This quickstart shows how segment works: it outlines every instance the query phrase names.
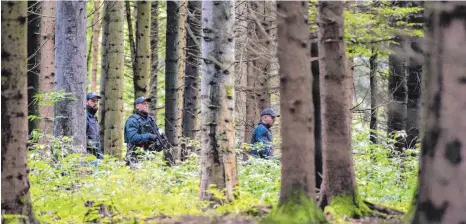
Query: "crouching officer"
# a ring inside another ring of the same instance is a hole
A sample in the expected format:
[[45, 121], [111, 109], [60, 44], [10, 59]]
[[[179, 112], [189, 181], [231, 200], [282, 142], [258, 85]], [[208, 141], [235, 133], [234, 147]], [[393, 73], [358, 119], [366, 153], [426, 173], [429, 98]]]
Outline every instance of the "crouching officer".
[[148, 102], [151, 102], [151, 98], [146, 98], [142, 96], [135, 99], [135, 106], [136, 110], [134, 114], [129, 117], [125, 124], [124, 135], [125, 143], [127, 143], [127, 147], [126, 162], [127, 165], [138, 162], [138, 154], [136, 151], [136, 146], [146, 151], [161, 151], [168, 148], [169, 146], [167, 139], [164, 133], [159, 130], [156, 124], [156, 122], [153, 116], [149, 114], [149, 107]]

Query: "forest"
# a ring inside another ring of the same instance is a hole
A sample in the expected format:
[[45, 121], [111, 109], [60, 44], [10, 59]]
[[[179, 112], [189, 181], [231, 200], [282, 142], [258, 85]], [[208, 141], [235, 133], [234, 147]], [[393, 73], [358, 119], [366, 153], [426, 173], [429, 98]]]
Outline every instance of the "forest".
[[232, 0], [122, 1], [93, 0], [57, 1], [1, 1], [1, 223], [203, 223], [297, 223], [384, 223], [443, 224], [466, 223], [466, 130], [466, 1], [319, 1]]

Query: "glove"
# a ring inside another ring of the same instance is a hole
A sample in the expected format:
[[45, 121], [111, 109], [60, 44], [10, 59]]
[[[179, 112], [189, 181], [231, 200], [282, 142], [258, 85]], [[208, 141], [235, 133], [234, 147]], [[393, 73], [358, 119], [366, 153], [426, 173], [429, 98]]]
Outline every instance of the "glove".
[[151, 141], [155, 141], [157, 138], [156, 139], [156, 135], [152, 134], [149, 134], [149, 138]]

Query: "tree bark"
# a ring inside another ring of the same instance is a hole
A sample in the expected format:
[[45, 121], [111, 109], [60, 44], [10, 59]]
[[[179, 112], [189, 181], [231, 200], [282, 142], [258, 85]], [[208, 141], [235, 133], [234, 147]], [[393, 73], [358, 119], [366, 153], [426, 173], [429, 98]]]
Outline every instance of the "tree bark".
[[[26, 1], [18, 2], [8, 2], [2, 1], [1, 4], [1, 62], [2, 66], [1, 99], [1, 135], [2, 139], [1, 144], [1, 172], [1, 195], [2, 221], [14, 223], [38, 223], [33, 214], [29, 190], [30, 186], [28, 178], [28, 168], [27, 164], [28, 152], [27, 145], [28, 137], [27, 118], [28, 114], [27, 101], [27, 13], [28, 6]], [[21, 217], [6, 217], [7, 214], [21, 215]]]
[[91, 67], [92, 67], [91, 91], [93, 92], [97, 92], [97, 81], [98, 61], [99, 53], [100, 39], [101, 21], [100, 14], [100, 10], [101, 4], [99, 0], [95, 0], [94, 3], [94, 11], [92, 23], [92, 33], [93, 31], [92, 40], [92, 63]]
[[[236, 42], [235, 51], [235, 60], [238, 62], [235, 68], [236, 73], [235, 76], [235, 85], [242, 86], [247, 86], [248, 68], [248, 54], [247, 47], [249, 39], [247, 34], [248, 30], [248, 22], [247, 18], [248, 12], [248, 5], [245, 1], [241, 1], [236, 3], [235, 12], [237, 16], [235, 23], [235, 37]], [[238, 89], [235, 89], [236, 102], [235, 103], [235, 113], [236, 135], [235, 139], [237, 139], [240, 145], [236, 147], [242, 148], [242, 142], [249, 143], [250, 136], [247, 136], [246, 131], [246, 120], [247, 91]], [[247, 159], [246, 154], [243, 154], [243, 159]]]
[[[406, 125], [407, 109], [407, 94], [406, 71], [406, 63], [405, 58], [400, 51], [401, 51], [401, 47], [404, 43], [401, 39], [401, 37], [396, 37], [397, 41], [399, 45], [395, 44], [390, 44], [390, 49], [396, 53], [389, 54], [389, 83], [388, 85], [390, 97], [390, 101], [387, 108], [387, 131], [389, 138], [394, 138], [394, 132], [402, 131], [405, 130]], [[395, 150], [402, 152], [405, 145], [404, 143], [405, 139], [401, 136], [399, 136], [395, 139], [396, 141], [395, 146]]]
[[319, 53], [321, 57], [320, 76], [322, 107], [323, 155], [324, 175], [323, 188], [321, 192], [321, 207], [328, 205], [337, 207], [344, 205], [347, 209], [344, 211], [337, 211], [348, 217], [357, 217], [362, 216], [365, 210], [363, 202], [359, 198], [356, 185], [351, 148], [351, 128], [350, 123], [351, 119], [349, 95], [351, 94], [352, 82], [352, 73], [348, 73], [347, 64], [346, 51], [344, 41], [344, 3], [340, 1], [334, 1], [330, 2], [319, 2], [318, 11], [319, 35]]
[[[419, 140], [419, 123], [420, 105], [419, 105], [421, 93], [422, 62], [417, 59], [422, 54], [421, 43], [422, 39], [418, 37], [412, 37], [410, 41], [410, 47], [416, 55], [408, 57], [407, 76], [408, 74], [407, 83], [408, 92], [407, 107], [407, 111], [406, 130], [407, 134], [406, 141], [406, 148], [415, 148], [416, 144]], [[417, 13], [409, 18], [409, 22], [418, 24], [422, 24], [424, 18], [422, 13]], [[421, 28], [419, 25], [414, 28]], [[417, 3], [411, 2], [413, 4]]]
[[378, 55], [373, 49], [371, 57], [369, 58], [370, 76], [370, 80], [371, 102], [371, 106], [370, 127], [370, 141], [374, 144], [378, 143], [377, 142], [377, 111], [378, 107], [377, 100], [377, 77], [376, 77], [378, 65], [377, 62]]
[[312, 84], [310, 57], [310, 37], [308, 21], [301, 18], [307, 18], [308, 7], [305, 1], [297, 2], [277, 2], [278, 16], [277, 20], [278, 28], [278, 56], [280, 67], [280, 99], [282, 146], [282, 155], [281, 186], [279, 203], [283, 205], [289, 202], [295, 203], [299, 203], [299, 196], [305, 195], [308, 199], [313, 200], [315, 193], [314, 151], [315, 147], [314, 142], [314, 109], [312, 101]]
[[86, 1], [72, 1], [57, 1], [56, 30], [56, 51], [55, 49], [56, 62], [55, 91], [63, 90], [71, 96], [55, 104], [55, 111], [54, 136], [67, 136], [73, 139], [74, 149], [78, 152], [86, 152], [86, 133], [85, 129], [86, 125], [85, 108], [86, 72], [86, 35], [87, 31], [86, 12]]
[[121, 96], [123, 95], [124, 57], [124, 38], [122, 34], [124, 25], [124, 6], [122, 1], [104, 1], [104, 10], [105, 14], [103, 22], [105, 28], [103, 38], [103, 42], [104, 54], [102, 57], [106, 58], [102, 64], [102, 74], [105, 78], [104, 93], [105, 99], [103, 99], [105, 102], [103, 110], [105, 111], [105, 117], [100, 118], [105, 120], [104, 132], [103, 136], [104, 140], [103, 148], [105, 149], [104, 153], [120, 158], [122, 154], [123, 138], [121, 130], [123, 130], [123, 99]]
[[[131, 14], [131, 10], [130, 1], [126, 0], [125, 1], [125, 5], [126, 17], [128, 29], [128, 36], [130, 47], [131, 55], [131, 59], [132, 63], [131, 64], [133, 73], [133, 77], [137, 73], [136, 70], [135, 60], [136, 56], [136, 47], [134, 41], [133, 20]], [[133, 80], [133, 89], [134, 87], [134, 77]], [[135, 93], [135, 99], [138, 97]]]
[[271, 43], [270, 32], [272, 23], [271, 18], [273, 18], [270, 8], [268, 6], [267, 1], [250, 1], [250, 12], [252, 13], [251, 17], [256, 18], [252, 24], [254, 28], [254, 32], [253, 41], [258, 46], [254, 46], [262, 54], [258, 55], [255, 55], [255, 59], [252, 61], [254, 70], [254, 73], [257, 80], [258, 88], [255, 93], [258, 101], [257, 106], [259, 111], [271, 106], [271, 100], [269, 90], [269, 86], [271, 63], [270, 58], [274, 57], [273, 56], [270, 51], [271, 49]]
[[201, 149], [201, 173], [200, 198], [204, 200], [214, 200], [213, 195], [207, 192], [211, 184], [215, 185], [218, 190], [226, 189], [225, 193], [227, 200], [234, 200], [233, 190], [238, 184], [235, 146], [234, 143], [235, 129], [234, 124], [234, 104], [235, 100], [234, 91], [234, 74], [235, 50], [234, 27], [235, 16], [234, 9], [235, 5], [233, 1], [202, 1], [202, 29], [203, 33], [202, 48], [202, 54], [204, 58], [202, 65], [201, 92]]
[[152, 99], [150, 106], [149, 104], [150, 112], [153, 114], [154, 118], [157, 118], [157, 105], [158, 93], [157, 95], [158, 90], [157, 86], [158, 82], [158, 69], [159, 64], [158, 62], [159, 58], [158, 53], [158, 37], [159, 39], [158, 30], [158, 10], [159, 6], [158, 1], [153, 1], [151, 4], [151, 34], [150, 39], [151, 51], [151, 67], [150, 90], [150, 96]]
[[194, 36], [186, 35], [187, 42], [186, 53], [186, 64], [184, 92], [183, 121], [183, 137], [194, 139], [196, 131], [198, 112], [199, 78], [199, 59], [201, 58], [199, 46], [198, 46], [193, 38], [199, 38], [201, 33], [201, 19], [202, 1], [188, 1], [188, 7], [189, 13], [187, 26], [189, 26]]
[[166, 43], [166, 52], [165, 89], [166, 93], [165, 98], [165, 128], [168, 141], [173, 146], [171, 150], [165, 152], [165, 159], [171, 164], [175, 164], [177, 160], [181, 160], [181, 152], [180, 147], [182, 132], [182, 123], [184, 79], [184, 65], [186, 38], [186, 29], [185, 25], [186, 21], [187, 1], [184, 0], [180, 1], [167, 1], [167, 20]]
[[[39, 2], [35, 1], [28, 1], [28, 10], [33, 13], [28, 13], [28, 29], [27, 36], [28, 66], [27, 80], [28, 110], [29, 115], [39, 116], [39, 111], [38, 103], [34, 101], [34, 96], [38, 93], [39, 87], [39, 77], [40, 69], [39, 71], [40, 56], [39, 52], [40, 46], [40, 6]], [[28, 119], [28, 133], [31, 133], [34, 129], [38, 129], [39, 125], [39, 119]]]
[[[55, 68], [55, 45], [56, 3], [55, 1], [44, 1], [42, 4], [40, 32], [41, 37], [40, 62], [39, 68], [40, 72], [39, 77], [39, 91], [42, 93], [52, 93], [54, 90]], [[40, 139], [40, 144], [46, 144], [48, 137], [53, 135], [53, 126], [54, 110], [53, 105], [44, 105], [39, 107], [40, 118], [39, 128], [44, 132], [45, 136]]]
[[466, 2], [425, 2], [425, 16], [427, 20], [425, 24], [426, 43], [424, 49], [424, 73], [422, 91], [422, 133], [420, 167], [418, 186], [419, 190], [413, 223], [446, 223], [463, 223], [466, 219], [466, 205], [464, 188], [466, 188], [466, 163], [464, 159], [466, 152], [466, 97], [466, 77], [464, 73], [466, 69]]
[[136, 31], [136, 38], [135, 45], [136, 45], [134, 82], [134, 89], [135, 99], [141, 96], [148, 97], [149, 93], [149, 84], [151, 64], [150, 34], [151, 20], [151, 4], [147, 1], [138, 1], [137, 4], [138, 12], [137, 10]]
[[[312, 93], [314, 109], [314, 131], [315, 151], [314, 155], [315, 169], [315, 181], [317, 189], [321, 189], [322, 181], [323, 170], [322, 151], [322, 120], [321, 107], [320, 80], [319, 73], [320, 75], [319, 66], [319, 60], [315, 60], [311, 62], [312, 82]], [[316, 58], [319, 56], [318, 47], [318, 43], [317, 32], [313, 34], [312, 33], [311, 55], [312, 58]]]

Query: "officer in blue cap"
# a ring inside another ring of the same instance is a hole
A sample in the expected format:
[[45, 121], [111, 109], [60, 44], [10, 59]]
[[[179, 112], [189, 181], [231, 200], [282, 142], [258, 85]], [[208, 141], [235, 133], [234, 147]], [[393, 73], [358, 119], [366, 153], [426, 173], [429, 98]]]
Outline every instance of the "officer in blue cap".
[[270, 129], [272, 126], [276, 117], [279, 117], [280, 115], [276, 113], [273, 109], [269, 108], [265, 108], [261, 113], [261, 119], [257, 126], [253, 132], [251, 139], [251, 144], [253, 145], [251, 151], [251, 155], [257, 157], [267, 159], [271, 158], [273, 155], [273, 137], [272, 133]]
[[87, 148], [87, 151], [97, 157], [97, 159], [101, 160], [103, 159], [103, 155], [101, 147], [100, 138], [100, 130], [96, 115], [98, 108], [98, 101], [102, 97], [93, 92], [89, 92], [86, 97], [86, 108], [87, 112], [86, 121]]
[[127, 165], [138, 162], [138, 153], [134, 150], [138, 147], [144, 150], [155, 151], [160, 151], [164, 149], [168, 148], [168, 142], [164, 133], [160, 131], [156, 124], [155, 118], [149, 114], [149, 103], [152, 101], [151, 98], [146, 98], [142, 96], [135, 99], [135, 113], [129, 117], [125, 124], [124, 135], [125, 143], [127, 143], [127, 148], [126, 161]]

